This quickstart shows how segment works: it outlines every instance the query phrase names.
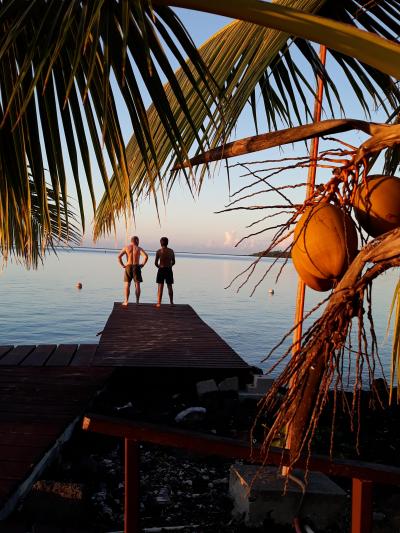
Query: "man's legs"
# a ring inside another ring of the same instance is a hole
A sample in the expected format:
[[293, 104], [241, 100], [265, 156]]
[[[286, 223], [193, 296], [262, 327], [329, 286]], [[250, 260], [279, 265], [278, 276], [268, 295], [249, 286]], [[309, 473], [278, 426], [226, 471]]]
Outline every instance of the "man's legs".
[[140, 282], [136, 281], [135, 284], [135, 288], [136, 302], [138, 305], [140, 297], [141, 293]]
[[130, 282], [124, 282], [124, 287], [125, 299], [122, 305], [125, 306], [129, 305], [128, 304], [128, 301], [130, 293]]
[[161, 302], [163, 293], [164, 283], [159, 283], [158, 286], [158, 300], [156, 306], [156, 307], [160, 307], [161, 306]]
[[170, 303], [172, 306], [173, 304], [173, 285], [171, 284], [167, 284], [169, 297]]

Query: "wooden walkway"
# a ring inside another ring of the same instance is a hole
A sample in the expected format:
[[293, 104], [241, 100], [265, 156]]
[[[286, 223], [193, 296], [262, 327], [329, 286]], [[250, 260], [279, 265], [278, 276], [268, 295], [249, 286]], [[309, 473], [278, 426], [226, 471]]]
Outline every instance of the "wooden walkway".
[[6, 346], [0, 346], [0, 367], [14, 366], [27, 367], [63, 367], [67, 366], [82, 367], [90, 366], [97, 349], [98, 344], [66, 344], [56, 345], [52, 344], [50, 345], [26, 345], [14, 346], [10, 345]]
[[116, 302], [98, 344], [81, 344], [0, 346], [0, 520], [7, 516], [39, 476], [62, 442], [68, 440], [73, 427], [97, 392], [101, 389], [116, 367], [144, 368], [201, 369], [228, 372], [247, 373], [250, 367], [238, 354], [201, 319], [189, 305], [164, 305], [158, 309], [152, 304], [130, 304], [127, 308]]
[[88, 406], [97, 391], [103, 387], [105, 382], [111, 373], [111, 369], [81, 369], [77, 367], [49, 368], [1, 367], [0, 372], [0, 519], [4, 519], [15, 506], [19, 499], [25, 495], [63, 441], [68, 440], [73, 427]]
[[177, 305], [171, 306], [167, 304], [157, 308], [152, 304], [130, 304], [125, 308], [119, 303], [115, 303], [102, 334], [98, 348], [91, 365], [97, 366], [195, 368], [242, 369], [249, 369], [249, 365], [209, 326], [201, 319], [189, 305]]

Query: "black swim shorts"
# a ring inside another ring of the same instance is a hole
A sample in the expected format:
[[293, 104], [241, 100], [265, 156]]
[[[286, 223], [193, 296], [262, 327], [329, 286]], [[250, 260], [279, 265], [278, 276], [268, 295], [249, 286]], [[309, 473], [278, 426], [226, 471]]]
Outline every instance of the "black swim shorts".
[[129, 282], [129, 283], [133, 280], [136, 282], [141, 282], [143, 281], [141, 271], [141, 266], [139, 265], [128, 265], [125, 267], [124, 280], [125, 282]]
[[174, 282], [173, 276], [173, 272], [171, 267], [160, 267], [158, 270], [157, 274], [156, 283], [162, 283], [166, 282], [168, 284], [173, 284]]

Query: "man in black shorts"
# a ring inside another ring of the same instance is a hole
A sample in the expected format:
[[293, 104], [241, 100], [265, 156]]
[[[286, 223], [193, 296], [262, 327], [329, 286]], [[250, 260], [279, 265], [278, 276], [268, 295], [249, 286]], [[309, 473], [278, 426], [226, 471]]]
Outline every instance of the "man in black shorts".
[[156, 307], [160, 307], [163, 293], [164, 285], [165, 281], [167, 284], [169, 297], [171, 305], [173, 305], [173, 288], [172, 286], [174, 282], [172, 268], [175, 263], [175, 258], [174, 251], [170, 248], [168, 248], [168, 238], [163, 236], [160, 240], [161, 248], [156, 253], [155, 264], [158, 269], [156, 281], [158, 285], [158, 299]]
[[[135, 283], [135, 288], [136, 302], [138, 305], [141, 292], [140, 285], [142, 278], [141, 270], [145, 265], [148, 259], [148, 255], [139, 245], [139, 238], [135, 236], [131, 238], [131, 243], [123, 248], [118, 256], [119, 263], [124, 269], [124, 289], [125, 299], [122, 305], [127, 307], [130, 293], [130, 285], [133, 280]], [[122, 259], [126, 254], [127, 260], [125, 265]], [[139, 263], [142, 256], [143, 258], [143, 263]]]

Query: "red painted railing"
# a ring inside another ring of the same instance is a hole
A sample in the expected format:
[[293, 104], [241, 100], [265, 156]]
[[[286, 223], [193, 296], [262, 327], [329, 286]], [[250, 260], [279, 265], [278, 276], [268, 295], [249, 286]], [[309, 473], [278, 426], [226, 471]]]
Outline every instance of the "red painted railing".
[[[259, 447], [250, 448], [246, 443], [232, 439], [188, 431], [152, 424], [102, 416], [94, 414], [89, 414], [84, 417], [82, 428], [85, 430], [105, 434], [125, 439], [125, 520], [124, 529], [125, 533], [139, 533], [139, 482], [140, 478], [139, 463], [139, 443], [144, 442], [188, 450], [202, 454], [215, 455], [229, 458], [246, 460], [255, 464], [265, 464], [265, 459]], [[377, 464], [348, 460], [331, 460], [327, 457], [313, 455], [309, 458], [300, 458], [295, 468], [307, 468], [311, 471], [318, 471], [330, 475], [352, 479], [352, 533], [372, 533], [372, 491], [373, 483], [400, 485], [400, 468]], [[289, 465], [289, 453], [279, 448], [270, 448], [267, 464], [280, 466]]]

